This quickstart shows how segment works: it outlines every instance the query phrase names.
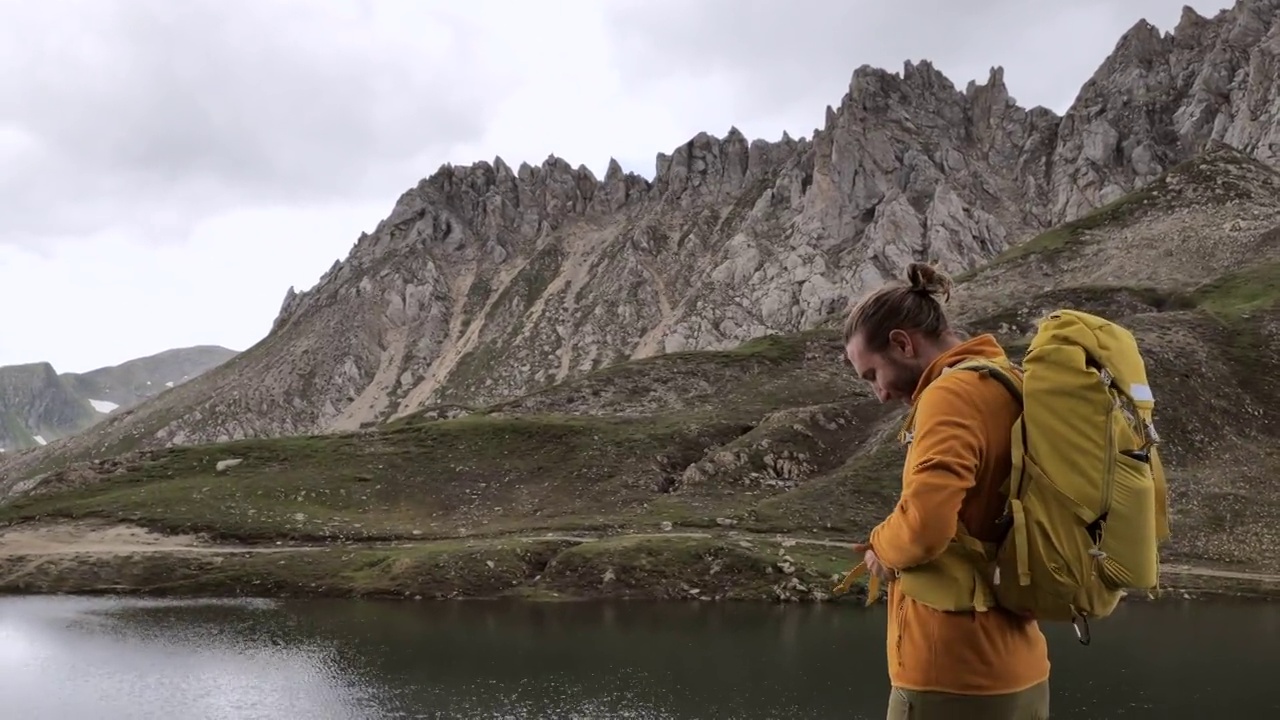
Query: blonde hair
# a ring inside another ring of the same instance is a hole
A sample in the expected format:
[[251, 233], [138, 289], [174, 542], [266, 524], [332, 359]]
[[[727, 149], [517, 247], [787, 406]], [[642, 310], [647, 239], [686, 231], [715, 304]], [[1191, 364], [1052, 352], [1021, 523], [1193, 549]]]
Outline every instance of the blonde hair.
[[[857, 335], [861, 334], [868, 349], [874, 352], [882, 351], [888, 345], [890, 333], [896, 329], [918, 332], [935, 339], [951, 329], [942, 304], [949, 299], [953, 283], [949, 276], [925, 263], [911, 263], [906, 272], [907, 284], [895, 282], [870, 293], [851, 310], [844, 325], [844, 341], [846, 345]], [[942, 296], [942, 303], [937, 298], [938, 294]]]

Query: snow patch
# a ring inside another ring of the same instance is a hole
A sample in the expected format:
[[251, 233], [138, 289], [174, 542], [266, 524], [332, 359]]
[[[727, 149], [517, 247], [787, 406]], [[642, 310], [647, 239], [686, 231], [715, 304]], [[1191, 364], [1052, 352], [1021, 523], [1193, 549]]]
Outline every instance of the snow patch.
[[33, 438], [40, 446], [47, 445], [47, 441], [40, 435], [34, 435]]
[[118, 404], [113, 402], [101, 400], [96, 400], [90, 399], [88, 402], [92, 405], [95, 410], [101, 413], [108, 414], [119, 408]]
[[172, 381], [170, 381], [165, 383], [166, 386], [170, 388], [174, 387], [175, 383]]

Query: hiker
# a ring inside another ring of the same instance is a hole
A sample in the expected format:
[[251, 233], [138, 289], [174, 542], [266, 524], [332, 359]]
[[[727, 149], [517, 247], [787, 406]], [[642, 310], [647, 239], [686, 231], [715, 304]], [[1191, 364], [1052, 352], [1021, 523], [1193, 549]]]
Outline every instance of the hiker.
[[868, 571], [888, 583], [887, 658], [891, 686], [887, 718], [1015, 720], [1049, 718], [1049, 664], [1046, 640], [1036, 622], [997, 608], [948, 612], [934, 609], [904, 594], [897, 572], [938, 559], [961, 528], [982, 542], [998, 541], [997, 523], [1005, 507], [1001, 489], [1011, 469], [1011, 431], [1021, 412], [1018, 402], [1001, 384], [975, 372], [945, 372], [947, 368], [969, 358], [1007, 363], [1004, 350], [990, 333], [966, 339], [951, 328], [941, 303], [950, 298], [951, 279], [927, 264], [912, 264], [907, 271], [908, 284], [893, 283], [870, 294], [850, 312], [844, 330], [845, 351], [856, 373], [873, 387], [881, 402], [903, 402], [911, 408], [913, 423], [899, 501], [890, 515], [872, 530], [867, 542], [856, 546]]

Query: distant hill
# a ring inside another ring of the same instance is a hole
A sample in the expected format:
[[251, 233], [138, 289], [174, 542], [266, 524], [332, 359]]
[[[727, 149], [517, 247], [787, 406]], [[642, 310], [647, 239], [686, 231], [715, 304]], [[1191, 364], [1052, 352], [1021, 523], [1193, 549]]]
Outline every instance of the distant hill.
[[235, 356], [237, 352], [218, 346], [196, 346], [176, 349], [83, 373], [58, 373], [50, 363], [44, 362], [0, 367], [0, 452], [9, 452], [39, 446], [80, 432], [118, 410], [131, 408], [142, 401], [198, 376]]

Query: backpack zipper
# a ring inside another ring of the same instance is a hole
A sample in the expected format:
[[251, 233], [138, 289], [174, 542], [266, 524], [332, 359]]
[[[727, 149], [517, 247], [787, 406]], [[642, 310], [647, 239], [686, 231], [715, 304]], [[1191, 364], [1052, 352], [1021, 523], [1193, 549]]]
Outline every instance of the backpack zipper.
[[1101, 509], [1097, 521], [1100, 521], [1099, 540], [1094, 549], [1100, 544], [1102, 531], [1105, 526], [1105, 517], [1109, 511], [1112, 503], [1115, 476], [1116, 432], [1116, 422], [1119, 409], [1119, 397], [1114, 388], [1114, 380], [1111, 374], [1104, 368], [1100, 373], [1110, 406], [1106, 416], [1106, 446], [1105, 469], [1101, 491]]
[[1107, 417], [1109, 426], [1107, 440], [1106, 470], [1102, 486], [1102, 490], [1100, 519], [1108, 513], [1112, 502], [1112, 498], [1115, 472], [1114, 457], [1116, 453], [1114, 433], [1115, 411], [1113, 407]]
[[898, 593], [897, 614], [896, 623], [897, 627], [895, 653], [898, 660], [898, 666], [902, 667], [904, 663], [902, 655], [902, 642], [905, 625], [905, 617], [906, 595], [901, 592], [901, 588], [897, 588]]

